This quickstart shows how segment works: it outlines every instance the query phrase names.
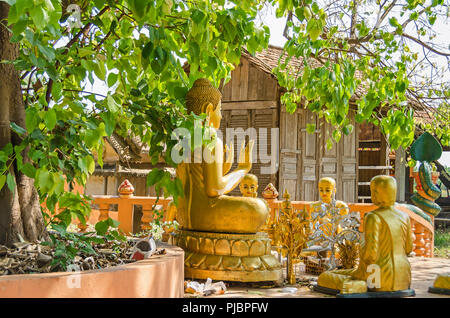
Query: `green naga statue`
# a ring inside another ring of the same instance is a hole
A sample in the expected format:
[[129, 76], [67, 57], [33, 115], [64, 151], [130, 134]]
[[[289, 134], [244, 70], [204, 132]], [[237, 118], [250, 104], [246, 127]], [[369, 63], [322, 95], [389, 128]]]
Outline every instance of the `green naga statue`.
[[412, 159], [421, 162], [418, 172], [414, 173], [417, 185], [417, 191], [411, 198], [413, 204], [431, 215], [436, 216], [440, 213], [441, 209], [439, 205], [434, 202], [441, 194], [441, 189], [435, 185], [440, 172], [434, 171], [431, 162], [438, 160], [442, 154], [442, 148], [440, 144], [432, 135], [425, 131], [412, 145], [410, 151]]

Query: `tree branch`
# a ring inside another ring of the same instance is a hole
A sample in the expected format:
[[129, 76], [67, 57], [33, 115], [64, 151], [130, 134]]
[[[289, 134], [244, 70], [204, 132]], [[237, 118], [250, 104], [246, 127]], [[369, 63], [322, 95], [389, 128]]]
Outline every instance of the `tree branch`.
[[[73, 39], [69, 41], [65, 47], [68, 50], [66, 50], [61, 54], [67, 54], [69, 50], [68, 49], [78, 40], [80, 36], [84, 34], [91, 28], [92, 24], [93, 23], [89, 22], [75, 35]], [[48, 105], [50, 101], [51, 97], [51, 92], [53, 84], [53, 80], [49, 78], [49, 81], [47, 85], [46, 98], [47, 106], [45, 107], [46, 111], [48, 109]], [[95, 17], [99, 17], [104, 13], [111, 7], [107, 6], [101, 10]], [[56, 64], [56, 68], [57, 70], [60, 64], [58, 60]]]
[[290, 40], [293, 39], [289, 36], [288, 31], [288, 22], [291, 21], [292, 23], [292, 15], [293, 17], [292, 11], [289, 11], [288, 14], [284, 30], [283, 31], [283, 35], [286, 39]]
[[[397, 1], [398, 0], [394, 0], [386, 9], [381, 16], [377, 21], [373, 29], [378, 29], [381, 23], [386, 17], [395, 5], [395, 4]], [[381, 5], [381, 7], [380, 10], [382, 7]]]
[[417, 43], [431, 51], [439, 55], [444, 56], [450, 56], [450, 53], [446, 53], [439, 51], [435, 49], [431, 46], [424, 42], [412, 36], [405, 33], [404, 32], [401, 36], [405, 37]]

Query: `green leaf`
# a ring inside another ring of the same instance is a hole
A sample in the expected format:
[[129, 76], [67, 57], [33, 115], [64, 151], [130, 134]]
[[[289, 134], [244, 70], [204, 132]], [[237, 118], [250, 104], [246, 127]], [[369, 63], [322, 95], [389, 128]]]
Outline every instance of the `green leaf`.
[[95, 61], [93, 69], [95, 74], [99, 79], [103, 81], [105, 80], [106, 72], [105, 66], [104, 62], [100, 61]]
[[101, 117], [104, 121], [105, 125], [105, 129], [107, 136], [111, 136], [115, 128], [116, 123], [115, 116], [112, 112], [104, 112], [100, 114]]
[[336, 142], [337, 144], [340, 140], [341, 136], [341, 132], [338, 130], [334, 130], [332, 134], [333, 138]]
[[168, 60], [168, 55], [166, 51], [162, 48], [158, 46], [155, 50], [154, 57], [154, 59], [151, 63], [152, 70], [157, 74], [161, 74], [165, 68], [167, 64]]
[[306, 129], [309, 134], [313, 134], [315, 131], [315, 124], [307, 124], [306, 127], [307, 125]]
[[332, 149], [333, 145], [333, 143], [331, 139], [332, 138], [328, 138], [326, 142], [326, 144], [327, 150], [328, 150]]
[[102, 9], [106, 2], [106, 0], [94, 0], [95, 6], [100, 9]]
[[16, 133], [19, 135], [23, 135], [27, 133], [26, 129], [23, 128], [17, 125], [16, 123], [12, 122], [10, 124], [11, 129]]
[[161, 179], [163, 177], [164, 173], [162, 170], [155, 168], [147, 175], [147, 186], [151, 186], [157, 183], [157, 181]]
[[117, 82], [118, 76], [118, 74], [112, 73], [111, 72], [108, 76], [107, 81], [109, 87], [115, 86], [113, 85]]
[[322, 28], [319, 20], [314, 19], [310, 19], [312, 20], [309, 20], [307, 25], [307, 29], [306, 29], [308, 34], [313, 41], [317, 40], [317, 39], [322, 32]]
[[349, 125], [345, 125], [343, 129], [344, 134], [346, 135], [350, 135], [353, 131], [353, 125], [351, 124], [347, 124]]
[[17, 6], [16, 7], [15, 3], [10, 3], [11, 6], [8, 13], [8, 24], [13, 24], [18, 21], [19, 17], [20, 17], [18, 13]]
[[203, 19], [205, 18], [205, 14], [201, 11], [197, 9], [194, 9], [192, 12], [191, 17], [193, 21], [197, 24], [200, 24]]
[[142, 50], [142, 58], [147, 59], [149, 59], [153, 53], [154, 45], [151, 41], [147, 43]]
[[55, 193], [59, 195], [63, 193], [65, 189], [64, 190], [65, 184], [65, 179], [63, 175], [59, 173], [53, 173], [54, 191]]
[[31, 14], [32, 19], [38, 30], [43, 30], [49, 21], [49, 18], [46, 12], [42, 6], [37, 5], [33, 7], [30, 11], [30, 16]]
[[84, 158], [86, 162], [87, 171], [91, 174], [94, 172], [95, 168], [95, 162], [92, 156], [87, 156]]
[[57, 120], [57, 116], [55, 110], [51, 108], [45, 114], [44, 121], [48, 130], [51, 131], [55, 127]]
[[96, 231], [98, 236], [104, 236], [107, 232], [109, 227], [109, 223], [108, 220], [102, 220], [104, 221], [97, 222], [95, 226]]
[[111, 95], [108, 95], [107, 98], [107, 106], [108, 110], [112, 112], [113, 113], [117, 113], [119, 111], [120, 107], [120, 106]]
[[27, 164], [23, 165], [21, 171], [27, 176], [34, 179], [36, 175], [36, 168], [32, 165], [29, 163], [25, 163]]
[[2, 174], [1, 176], [0, 174], [0, 190], [2, 189], [6, 181], [6, 177], [7, 179], [6, 175]]
[[15, 192], [15, 188], [16, 184], [14, 176], [10, 173], [8, 173], [6, 180], [7, 185], [10, 191], [13, 193]]
[[42, 44], [38, 44], [38, 47], [41, 52], [49, 62], [53, 62], [56, 56], [55, 50], [53, 48], [41, 45]]
[[38, 172], [38, 179], [37, 181], [40, 189], [44, 192], [49, 192], [49, 190], [53, 188], [54, 183], [53, 178], [51, 174], [48, 170], [44, 170], [40, 169]]

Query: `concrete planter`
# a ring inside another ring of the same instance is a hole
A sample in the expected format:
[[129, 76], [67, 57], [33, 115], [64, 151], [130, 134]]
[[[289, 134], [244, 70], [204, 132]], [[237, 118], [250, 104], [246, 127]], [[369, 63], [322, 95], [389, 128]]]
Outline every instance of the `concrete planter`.
[[106, 269], [77, 272], [63, 272], [39, 274], [12, 275], [0, 277], [0, 298], [139, 298], [143, 297], [154, 298], [173, 298], [184, 297], [184, 253], [182, 249], [174, 246], [165, 245], [157, 247], [166, 248], [166, 254], [153, 256], [149, 259]]

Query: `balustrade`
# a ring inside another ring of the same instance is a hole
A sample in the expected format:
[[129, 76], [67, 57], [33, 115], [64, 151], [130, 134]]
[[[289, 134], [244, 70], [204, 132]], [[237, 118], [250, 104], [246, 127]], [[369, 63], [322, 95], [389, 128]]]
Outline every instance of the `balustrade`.
[[[115, 196], [93, 195], [93, 204], [98, 205], [98, 210], [93, 210], [88, 223], [94, 224], [99, 221], [104, 220], [110, 217], [119, 221], [119, 230], [127, 234], [133, 232], [133, 209], [134, 205], [142, 205], [143, 214], [141, 220], [141, 230], [147, 230], [151, 228], [150, 224], [153, 219], [154, 209], [159, 209], [163, 216], [163, 222], [167, 215], [167, 210], [169, 203], [173, 200], [170, 198], [162, 198], [138, 196], [134, 196], [132, 186], [126, 179], [118, 189], [119, 195]], [[399, 206], [399, 209], [405, 212], [410, 216], [413, 235], [413, 250], [416, 256], [433, 257], [434, 240], [434, 227], [427, 221], [421, 217], [407, 209]], [[270, 195], [266, 195], [265, 199], [270, 209], [270, 218], [268, 223], [272, 223], [276, 221], [282, 201], [278, 200], [278, 194], [271, 193]], [[367, 203], [348, 203], [350, 212], [359, 212], [361, 219], [360, 231], [363, 231], [364, 223], [364, 215], [372, 210], [377, 209], [375, 205]], [[312, 202], [306, 201], [291, 201], [293, 209], [299, 210], [308, 209]], [[110, 211], [112, 205], [118, 205], [118, 211]], [[80, 230], [85, 230], [85, 226], [78, 224]]]

